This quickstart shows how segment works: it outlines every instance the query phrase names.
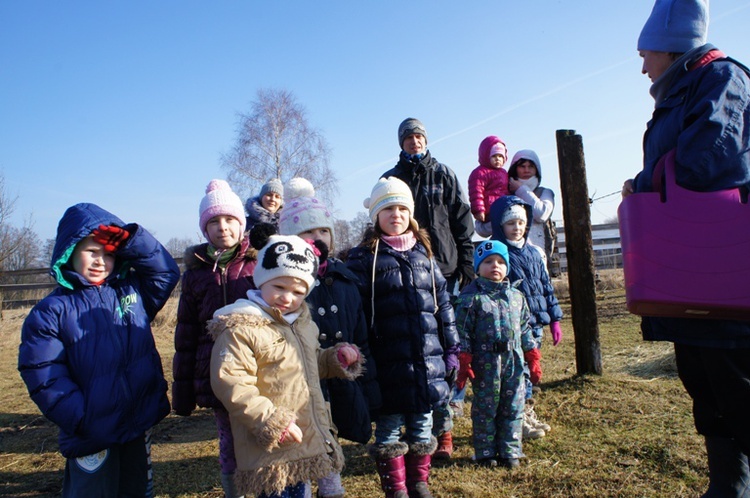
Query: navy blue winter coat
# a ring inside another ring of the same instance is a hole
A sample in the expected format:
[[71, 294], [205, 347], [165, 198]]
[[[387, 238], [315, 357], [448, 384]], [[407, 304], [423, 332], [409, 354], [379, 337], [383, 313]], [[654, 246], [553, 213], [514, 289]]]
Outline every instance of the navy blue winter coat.
[[[651, 181], [654, 167], [661, 157], [676, 148], [675, 175], [677, 183], [688, 189], [698, 191], [714, 191], [750, 185], [750, 77], [740, 65], [723, 57], [693, 70], [685, 69], [716, 48], [709, 43], [684, 55], [689, 61], [682, 65], [673, 64], [672, 70], [679, 70], [656, 105], [643, 139], [644, 167], [634, 180], [635, 193], [652, 191]], [[643, 338], [647, 340], [664, 340], [697, 346], [725, 348], [750, 348], [750, 320], [717, 320], [647, 317], [642, 319]]]
[[370, 345], [377, 369], [377, 377], [383, 399], [382, 414], [428, 413], [435, 407], [448, 402], [450, 388], [446, 380], [446, 364], [457, 365], [456, 355], [459, 351], [459, 339], [455, 325], [455, 319], [445, 280], [436, 263], [427, 256], [425, 248], [420, 244], [405, 252], [399, 252], [380, 240], [373, 278], [372, 271], [374, 253], [367, 247], [356, 247], [350, 252], [347, 265], [356, 274], [369, 331]]
[[[179, 279], [179, 268], [166, 249], [146, 230], [135, 224], [126, 225], [117, 217], [95, 205], [83, 203], [70, 207], [60, 221], [50, 268], [59, 286], [31, 310], [23, 325], [18, 368], [32, 398], [46, 417], [60, 427], [59, 444], [61, 453], [68, 458], [90, 455], [116, 444], [128, 442], [140, 436], [166, 416], [170, 409], [167, 393], [167, 383], [149, 324], [166, 302]], [[132, 234], [117, 252], [115, 271], [101, 284], [95, 286], [73, 271], [69, 261], [76, 244], [101, 224], [122, 226]]]
[[346, 439], [364, 444], [368, 442], [372, 434], [371, 413], [380, 408], [382, 401], [379, 387], [376, 379], [377, 369], [369, 347], [367, 327], [361, 299], [357, 286], [357, 279], [342, 261], [331, 258], [327, 262], [325, 274], [318, 278], [311, 293], [306, 299], [313, 320], [319, 328], [319, 341], [322, 349], [326, 349], [340, 342], [344, 342], [357, 345], [365, 360], [364, 373], [355, 380], [333, 378], [321, 380], [321, 385], [325, 398], [330, 402], [333, 421], [338, 430], [338, 435]]
[[516, 247], [508, 242], [505, 236], [501, 222], [503, 213], [511, 206], [517, 204], [523, 206], [527, 213], [527, 230], [524, 238], [528, 238], [528, 229], [533, 219], [532, 207], [517, 196], [509, 195], [500, 198], [493, 203], [490, 210], [490, 214], [493, 233], [492, 239], [500, 241], [507, 245], [510, 257], [508, 278], [513, 282], [521, 281], [519, 287], [526, 298], [531, 313], [530, 326], [534, 328], [539, 328], [562, 319], [563, 315], [540, 252], [526, 241], [522, 247]]

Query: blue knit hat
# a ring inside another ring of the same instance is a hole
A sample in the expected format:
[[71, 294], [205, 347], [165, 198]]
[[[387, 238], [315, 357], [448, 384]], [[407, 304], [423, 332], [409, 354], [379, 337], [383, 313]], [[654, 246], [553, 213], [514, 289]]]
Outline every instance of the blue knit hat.
[[504, 260], [508, 268], [508, 273], [510, 269], [509, 258], [509, 254], [507, 246], [501, 242], [496, 240], [487, 240], [479, 243], [474, 252], [474, 271], [477, 272], [481, 263], [488, 257], [494, 254], [501, 256]]
[[708, 9], [708, 0], [656, 0], [654, 7], [639, 36], [637, 49], [673, 53], [682, 53], [687, 52], [706, 43], [709, 16]]

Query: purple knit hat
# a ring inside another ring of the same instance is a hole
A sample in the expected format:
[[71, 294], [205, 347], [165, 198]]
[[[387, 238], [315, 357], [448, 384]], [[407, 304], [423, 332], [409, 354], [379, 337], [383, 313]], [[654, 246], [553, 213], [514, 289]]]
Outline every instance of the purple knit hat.
[[240, 223], [240, 233], [243, 234], [246, 226], [246, 218], [243, 204], [239, 197], [234, 193], [229, 185], [225, 180], [217, 179], [212, 179], [205, 189], [206, 195], [201, 201], [199, 209], [199, 224], [202, 234], [209, 240], [206, 228], [210, 219], [216, 216], [223, 215], [231, 216], [237, 219]]

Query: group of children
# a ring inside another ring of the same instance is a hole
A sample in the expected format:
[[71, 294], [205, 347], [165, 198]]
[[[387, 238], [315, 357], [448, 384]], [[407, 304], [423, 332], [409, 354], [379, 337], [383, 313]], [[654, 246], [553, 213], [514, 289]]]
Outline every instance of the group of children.
[[[338, 436], [365, 444], [375, 435], [370, 448], [386, 497], [429, 497], [428, 478], [437, 443], [432, 431], [432, 409], [449, 404], [453, 384], [461, 388], [471, 377], [475, 396], [471, 411], [475, 460], [482, 465], [516, 467], [521, 457], [524, 414], [533, 413], [531, 384], [539, 382], [542, 327], [550, 324], [555, 345], [560, 341], [560, 311], [540, 254], [526, 242], [533, 212], [526, 202], [507, 193], [507, 174], [489, 186], [476, 206], [477, 224], [491, 229], [492, 239], [478, 243], [473, 263], [478, 278], [464, 288], [454, 304], [436, 264], [428, 236], [413, 217], [414, 201], [409, 187], [395, 176], [378, 180], [365, 204], [373, 225], [344, 262], [332, 257], [335, 241], [333, 217], [306, 180], [296, 177], [285, 186], [274, 179], [244, 205], [224, 180], [211, 180], [199, 207], [199, 226], [207, 242], [186, 250], [173, 362], [172, 406], [178, 415], [189, 416], [196, 406], [212, 408], [217, 424], [222, 485], [226, 496], [307, 497], [315, 480], [319, 497], [344, 496], [340, 473], [344, 463]], [[95, 205], [81, 204], [71, 207], [61, 219], [51, 269], [60, 286], [32, 310], [24, 323], [18, 365], [31, 395], [46, 416], [60, 427], [60, 450], [67, 459], [62, 496], [152, 496], [149, 430], [170, 412], [166, 383], [149, 325], [178, 282], [179, 269], [164, 247], [139, 225], [127, 224]], [[497, 137], [487, 137], [480, 146], [480, 167], [501, 171], [507, 157], [505, 146]]]

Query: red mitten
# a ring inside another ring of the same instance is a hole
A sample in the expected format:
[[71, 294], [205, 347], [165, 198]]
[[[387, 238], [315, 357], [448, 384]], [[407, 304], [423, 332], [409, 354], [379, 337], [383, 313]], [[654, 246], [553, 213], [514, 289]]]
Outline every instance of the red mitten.
[[94, 229], [92, 233], [94, 241], [104, 246], [105, 251], [110, 252], [116, 252], [127, 239], [131, 235], [128, 231], [122, 228], [112, 225], [108, 226], [100, 224], [98, 229]]
[[465, 386], [468, 378], [475, 379], [475, 374], [471, 366], [472, 358], [471, 353], [466, 352], [462, 352], [458, 354], [459, 364], [459, 370], [455, 384], [457, 389], [462, 390]]
[[524, 353], [524, 357], [528, 365], [530, 373], [530, 378], [532, 385], [538, 384], [542, 377], [541, 358], [541, 354], [540, 350], [535, 348]]
[[562, 331], [559, 322], [551, 322], [550, 325], [550, 330], [552, 337], [554, 346], [558, 345], [562, 339]]

